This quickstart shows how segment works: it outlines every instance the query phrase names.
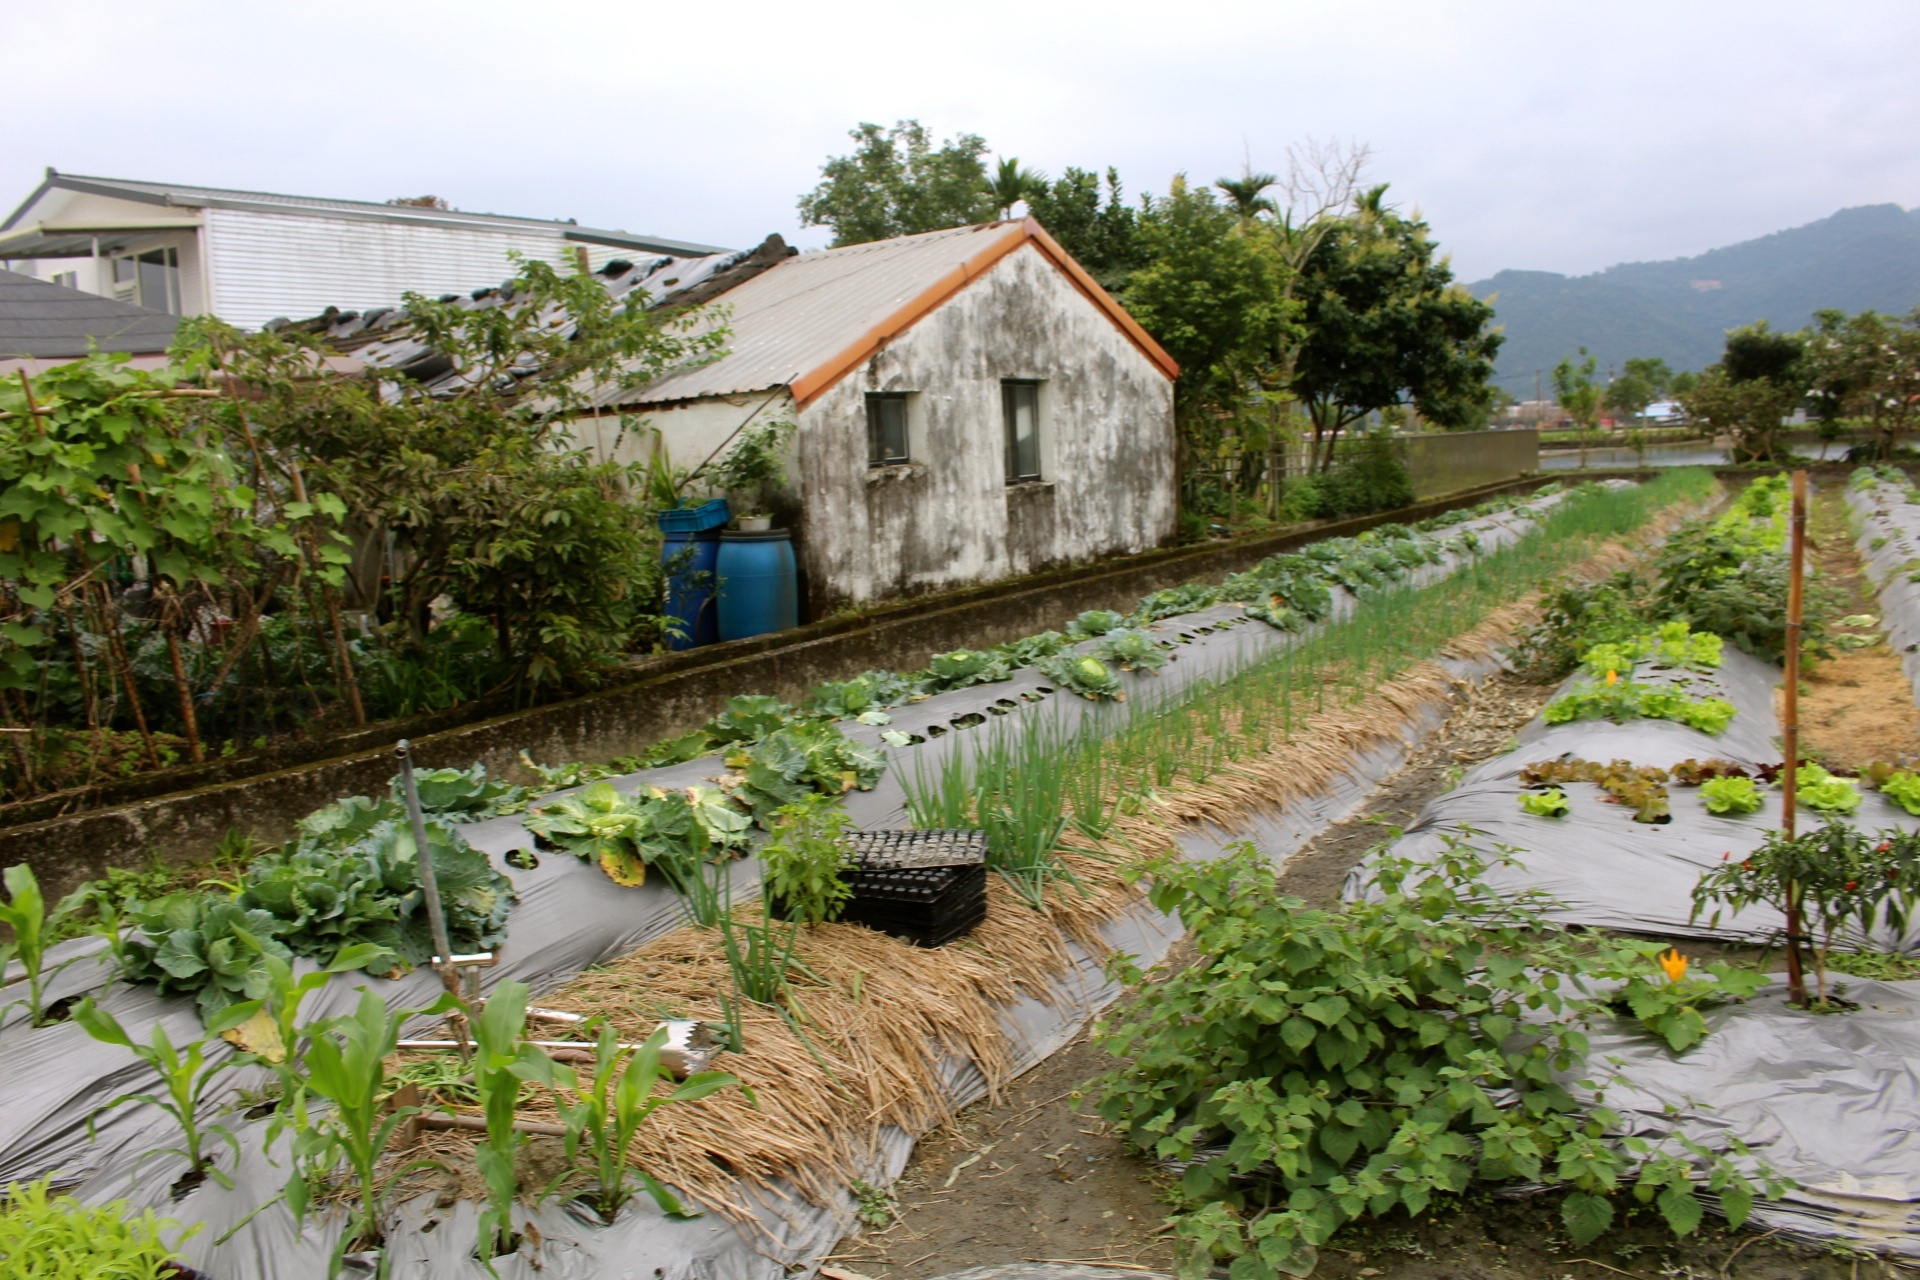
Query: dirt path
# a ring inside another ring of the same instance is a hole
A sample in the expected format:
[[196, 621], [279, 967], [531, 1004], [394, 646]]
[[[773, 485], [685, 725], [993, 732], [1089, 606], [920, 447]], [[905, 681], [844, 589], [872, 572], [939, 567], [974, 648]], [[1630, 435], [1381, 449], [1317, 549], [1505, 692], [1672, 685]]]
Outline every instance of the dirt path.
[[[1133, 1154], [1086, 1102], [1111, 1061], [1085, 1035], [991, 1100], [967, 1109], [950, 1128], [923, 1139], [894, 1191], [896, 1215], [890, 1226], [843, 1240], [827, 1265], [876, 1280], [916, 1280], [970, 1267], [1042, 1260], [1096, 1262], [1164, 1272], [1175, 1264], [1166, 1224], [1165, 1175]], [[1619, 1202], [1626, 1222], [1579, 1254], [1558, 1225], [1558, 1197], [1522, 1200], [1473, 1195], [1443, 1204], [1418, 1221], [1399, 1216], [1351, 1225], [1324, 1248], [1315, 1276], [1327, 1280], [1602, 1280], [1619, 1274], [1648, 1280], [1848, 1280], [1894, 1274], [1886, 1265], [1750, 1232], [1732, 1233], [1712, 1219], [1687, 1241], [1677, 1242], [1652, 1215]], [[1333, 902], [1348, 868], [1475, 763], [1500, 753], [1551, 694], [1552, 687], [1505, 676], [1478, 687], [1410, 762], [1371, 795], [1362, 816], [1328, 828], [1290, 861], [1280, 879], [1281, 888], [1317, 904]]]
[[[1807, 754], [1835, 768], [1856, 768], [1875, 761], [1901, 763], [1920, 762], [1920, 717], [1900, 658], [1883, 641], [1869, 648], [1838, 651], [1834, 659], [1814, 664], [1803, 679], [1800, 703], [1802, 741]], [[1878, 617], [1880, 610], [1871, 582], [1866, 578], [1848, 525], [1843, 491], [1836, 485], [1816, 490], [1811, 505], [1809, 527], [1811, 557], [1822, 578], [1840, 595], [1836, 615]], [[1838, 627], [1835, 634], [1867, 634], [1872, 628]]]

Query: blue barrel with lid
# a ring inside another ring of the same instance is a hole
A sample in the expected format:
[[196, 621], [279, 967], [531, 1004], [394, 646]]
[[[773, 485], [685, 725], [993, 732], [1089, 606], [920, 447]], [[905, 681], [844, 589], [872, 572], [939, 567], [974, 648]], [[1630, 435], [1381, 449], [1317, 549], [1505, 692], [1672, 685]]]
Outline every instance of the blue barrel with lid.
[[718, 612], [715, 594], [720, 531], [730, 517], [727, 501], [722, 497], [697, 506], [660, 512], [656, 520], [664, 535], [661, 558], [667, 573], [665, 612], [681, 633], [667, 638], [670, 649], [683, 650], [716, 642], [719, 638]]
[[797, 568], [789, 530], [747, 531], [727, 530], [721, 534], [718, 557], [718, 614], [719, 638], [724, 642], [791, 628], [798, 625]]

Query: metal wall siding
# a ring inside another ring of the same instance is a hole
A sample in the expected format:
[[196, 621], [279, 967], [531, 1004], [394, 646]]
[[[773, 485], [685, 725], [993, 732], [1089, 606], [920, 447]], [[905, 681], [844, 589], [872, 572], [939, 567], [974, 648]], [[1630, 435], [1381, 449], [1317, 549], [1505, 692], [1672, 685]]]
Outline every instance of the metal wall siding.
[[288, 216], [209, 208], [206, 213], [213, 289], [219, 301], [219, 317], [244, 328], [257, 328], [274, 317], [308, 318], [334, 305], [348, 311], [395, 305], [408, 290], [433, 296], [497, 284], [514, 273], [511, 251], [564, 266], [572, 261], [572, 248], [559, 235], [517, 230], [444, 229], [308, 216]]

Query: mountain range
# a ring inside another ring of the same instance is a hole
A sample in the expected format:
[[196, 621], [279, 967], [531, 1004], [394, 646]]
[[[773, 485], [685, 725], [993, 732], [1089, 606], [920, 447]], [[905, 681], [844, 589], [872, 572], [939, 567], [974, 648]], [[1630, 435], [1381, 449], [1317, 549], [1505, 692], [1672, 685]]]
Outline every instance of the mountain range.
[[1686, 258], [1616, 265], [1589, 275], [1572, 277], [1544, 271], [1507, 270], [1467, 286], [1477, 297], [1491, 298], [1507, 338], [1497, 360], [1496, 381], [1518, 400], [1534, 397], [1537, 370], [1551, 395], [1550, 369], [1584, 345], [1604, 372], [1631, 357], [1661, 356], [1675, 369], [1698, 369], [1719, 359], [1725, 330], [1764, 318], [1777, 328], [1797, 329], [1809, 323], [1816, 309], [1875, 310], [1901, 316], [1920, 306], [1920, 210], [1883, 204], [1846, 208], [1825, 219]]

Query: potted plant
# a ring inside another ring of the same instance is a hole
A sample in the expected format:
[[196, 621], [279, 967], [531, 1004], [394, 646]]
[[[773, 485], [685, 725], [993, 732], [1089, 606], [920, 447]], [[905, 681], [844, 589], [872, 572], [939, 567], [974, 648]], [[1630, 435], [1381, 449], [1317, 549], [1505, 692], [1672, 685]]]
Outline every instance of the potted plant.
[[785, 444], [796, 426], [791, 418], [746, 428], [714, 466], [712, 479], [733, 498], [738, 511], [737, 523], [740, 530], [750, 532], [770, 530], [773, 518], [767, 506], [771, 492], [786, 480], [783, 458]]

